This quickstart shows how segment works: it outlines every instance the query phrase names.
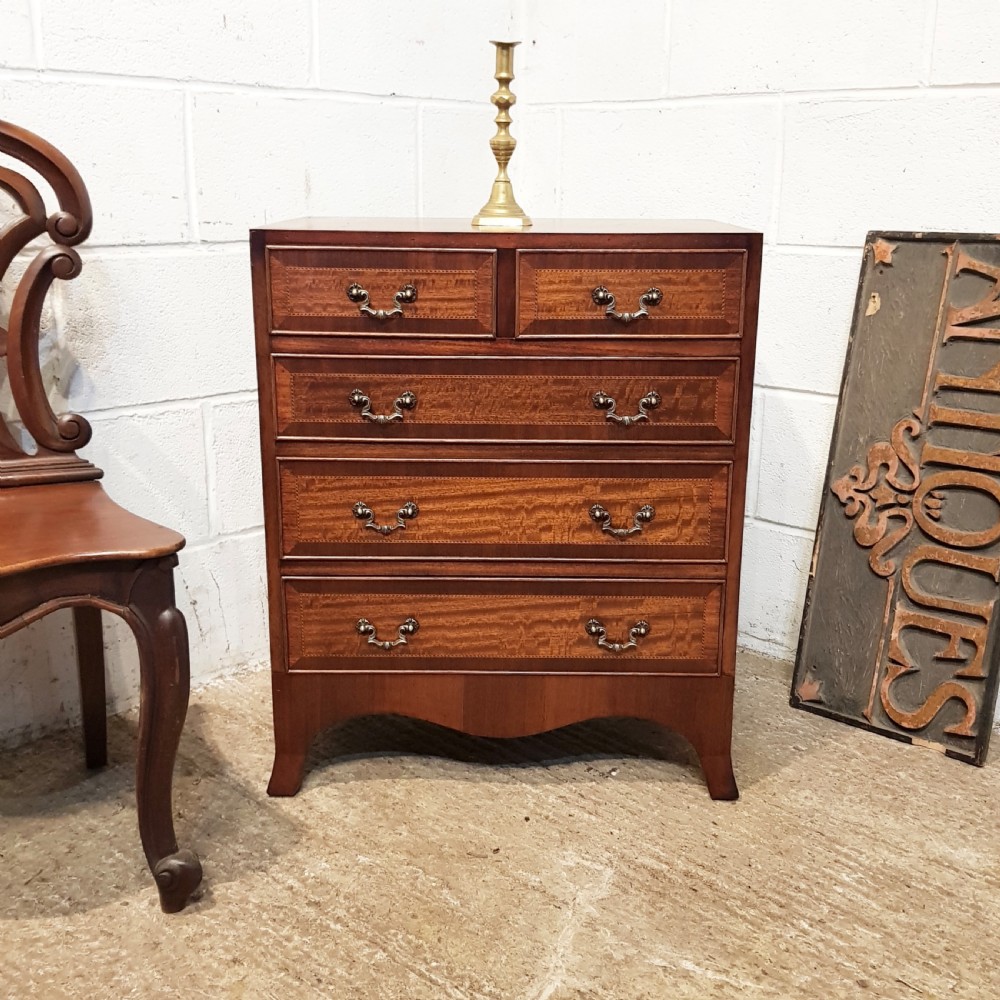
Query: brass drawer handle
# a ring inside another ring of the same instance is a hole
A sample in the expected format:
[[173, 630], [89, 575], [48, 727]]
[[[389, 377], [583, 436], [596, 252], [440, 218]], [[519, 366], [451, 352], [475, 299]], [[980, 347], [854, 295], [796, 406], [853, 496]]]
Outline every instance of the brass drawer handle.
[[395, 308], [388, 310], [371, 308], [369, 304], [369, 293], [364, 287], [355, 282], [347, 287], [346, 294], [350, 301], [359, 305], [360, 314], [372, 316], [376, 320], [383, 321], [403, 313], [403, 306], [417, 302], [417, 290], [414, 285], [408, 283], [398, 290], [394, 296]]
[[639, 413], [633, 416], [622, 416], [615, 413], [616, 400], [602, 391], [595, 393], [592, 398], [593, 405], [596, 409], [605, 410], [606, 419], [628, 427], [635, 423], [649, 420], [649, 410], [654, 409], [660, 405], [661, 396], [653, 389], [639, 401]]
[[417, 404], [417, 398], [415, 394], [408, 390], [402, 393], [393, 403], [393, 412], [389, 414], [374, 414], [371, 410], [371, 399], [359, 389], [353, 389], [348, 398], [351, 406], [362, 409], [360, 416], [364, 419], [382, 425], [397, 421], [402, 421], [404, 417], [403, 410], [413, 410]]
[[594, 504], [588, 512], [591, 519], [600, 524], [603, 531], [619, 539], [623, 539], [637, 533], [641, 533], [645, 525], [652, 521], [655, 515], [655, 509], [650, 505], [644, 505], [637, 510], [633, 516], [633, 524], [629, 527], [612, 527], [611, 522], [611, 515], [601, 504]]
[[596, 305], [606, 307], [606, 315], [624, 324], [628, 324], [637, 319], [650, 316], [647, 309], [658, 305], [662, 302], [663, 294], [659, 288], [651, 287], [639, 297], [639, 310], [634, 312], [615, 312], [616, 299], [607, 287], [601, 285], [592, 290], [592, 300]]
[[398, 627], [398, 637], [394, 640], [378, 640], [377, 635], [377, 629], [369, 620], [362, 618], [358, 620], [355, 627], [359, 634], [367, 637], [367, 642], [381, 649], [388, 650], [400, 645], [407, 645], [407, 636], [413, 636], [419, 629], [419, 623], [415, 618], [409, 617]]
[[624, 643], [608, 642], [606, 638], [606, 630], [603, 625], [598, 619], [592, 618], [586, 623], [585, 628], [588, 635], [597, 638], [597, 645], [616, 654], [638, 647], [638, 640], [648, 635], [651, 630], [649, 623], [643, 620], [636, 623], [629, 631], [629, 641]]
[[383, 536], [388, 535], [396, 530], [406, 528], [406, 521], [416, 518], [420, 512], [417, 504], [411, 501], [404, 504], [396, 513], [397, 523], [381, 525], [375, 524], [375, 514], [365, 502], [359, 500], [352, 508], [353, 515], [360, 520], [366, 520], [363, 528], [373, 530]]

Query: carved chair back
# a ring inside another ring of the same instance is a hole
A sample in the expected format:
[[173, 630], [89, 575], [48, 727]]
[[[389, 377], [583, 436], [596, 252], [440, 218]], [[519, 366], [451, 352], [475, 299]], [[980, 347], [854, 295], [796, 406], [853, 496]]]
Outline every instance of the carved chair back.
[[0, 325], [0, 364], [5, 364], [10, 393], [18, 420], [37, 445], [34, 451], [23, 449], [14, 432], [0, 413], [0, 488], [101, 478], [101, 471], [75, 454], [90, 441], [91, 427], [83, 417], [75, 414], [56, 415], [49, 404], [39, 358], [40, 325], [45, 298], [54, 281], [76, 278], [83, 265], [75, 248], [88, 238], [92, 225], [92, 211], [86, 186], [75, 168], [61, 152], [39, 136], [0, 119], [0, 152], [31, 169], [51, 187], [58, 201], [58, 211], [48, 216], [43, 196], [30, 178], [0, 161], [0, 190], [11, 196], [21, 214], [0, 229], [0, 283], [4, 280], [15, 258], [41, 235], [49, 238], [33, 256], [14, 290], [7, 326]]

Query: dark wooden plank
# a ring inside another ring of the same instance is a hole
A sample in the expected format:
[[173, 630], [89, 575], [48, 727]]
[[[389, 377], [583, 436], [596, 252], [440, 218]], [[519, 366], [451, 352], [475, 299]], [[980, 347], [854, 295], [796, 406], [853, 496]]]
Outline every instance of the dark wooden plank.
[[1000, 568], [1000, 244], [995, 237], [872, 232], [866, 246], [812, 566], [791, 699], [793, 705], [911, 742], [928, 744], [961, 759], [982, 765], [988, 746], [998, 678], [996, 606]]

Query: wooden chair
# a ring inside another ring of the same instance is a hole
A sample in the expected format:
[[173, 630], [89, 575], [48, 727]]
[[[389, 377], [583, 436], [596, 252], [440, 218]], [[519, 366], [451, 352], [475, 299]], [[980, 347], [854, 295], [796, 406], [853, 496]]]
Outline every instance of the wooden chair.
[[39, 360], [39, 329], [44, 298], [55, 279], [73, 279], [81, 270], [81, 259], [74, 249], [91, 233], [92, 211], [84, 183], [71, 163], [48, 142], [19, 127], [0, 121], [0, 151], [29, 166], [53, 188], [61, 209], [49, 217], [38, 189], [26, 176], [0, 165], [0, 189], [11, 195], [23, 214], [0, 231], [0, 281], [17, 254], [44, 233], [52, 240], [35, 253], [15, 290], [7, 329], [0, 326], [0, 361], [5, 359], [10, 392], [20, 423], [36, 447], [21, 448], [21, 436], [0, 417], [0, 639], [56, 609], [74, 608], [86, 762], [89, 767], [100, 767], [107, 761], [105, 678], [101, 610], [117, 613], [131, 626], [137, 641], [142, 675], [136, 786], [140, 838], [166, 912], [180, 911], [201, 879], [201, 863], [191, 851], [177, 849], [171, 806], [172, 772], [189, 696], [188, 640], [184, 618], [175, 606], [173, 571], [184, 537], [136, 516], [114, 504], [97, 481], [104, 473], [75, 453], [89, 442], [92, 428], [83, 417], [73, 414], [55, 416], [46, 397]]

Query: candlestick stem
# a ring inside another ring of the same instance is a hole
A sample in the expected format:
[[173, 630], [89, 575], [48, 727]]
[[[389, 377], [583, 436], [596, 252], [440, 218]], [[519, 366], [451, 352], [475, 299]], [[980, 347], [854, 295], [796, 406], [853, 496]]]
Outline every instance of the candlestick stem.
[[517, 99], [508, 86], [514, 77], [513, 66], [513, 50], [520, 42], [490, 41], [496, 48], [496, 71], [494, 75], [499, 87], [491, 97], [491, 101], [497, 108], [496, 118], [497, 132], [490, 140], [490, 146], [498, 165], [498, 172], [493, 184], [489, 199], [472, 221], [473, 226], [487, 228], [526, 228], [532, 225], [531, 221], [515, 199], [507, 168], [516, 146], [516, 141], [510, 134], [511, 117], [509, 111]]

